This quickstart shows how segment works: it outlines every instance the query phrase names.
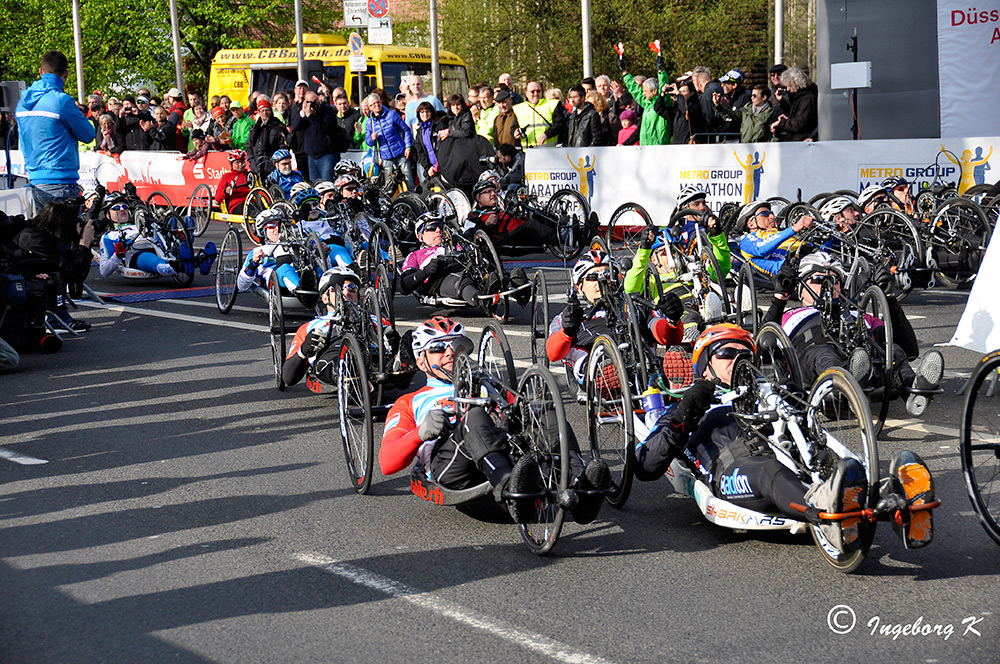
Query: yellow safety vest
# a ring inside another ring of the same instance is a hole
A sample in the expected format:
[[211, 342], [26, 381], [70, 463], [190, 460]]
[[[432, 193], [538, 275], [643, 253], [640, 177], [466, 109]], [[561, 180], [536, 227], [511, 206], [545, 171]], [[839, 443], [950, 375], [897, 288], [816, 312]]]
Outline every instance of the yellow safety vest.
[[523, 143], [525, 147], [533, 147], [541, 145], [555, 145], [558, 137], [554, 135], [548, 137], [543, 141], [543, 134], [551, 126], [554, 116], [555, 110], [559, 103], [557, 100], [547, 99], [540, 99], [537, 105], [532, 105], [528, 100], [516, 105], [513, 109], [521, 129], [525, 136]]
[[478, 134], [483, 136], [492, 141], [493, 139], [493, 131], [494, 121], [499, 112], [499, 106], [494, 103], [489, 109], [481, 111], [479, 120], [476, 123], [476, 129]]

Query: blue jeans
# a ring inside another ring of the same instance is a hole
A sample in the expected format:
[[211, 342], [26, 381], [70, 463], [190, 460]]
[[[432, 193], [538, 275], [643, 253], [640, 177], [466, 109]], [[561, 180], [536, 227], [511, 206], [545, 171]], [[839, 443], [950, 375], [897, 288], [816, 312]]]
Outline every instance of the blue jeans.
[[308, 160], [309, 164], [309, 173], [313, 183], [319, 180], [326, 180], [332, 182], [334, 179], [334, 166], [340, 159], [340, 155], [336, 153], [331, 153], [318, 157], [309, 156]]
[[36, 207], [39, 209], [48, 203], [64, 201], [72, 199], [80, 195], [80, 189], [77, 183], [47, 183], [43, 184], [31, 184]]
[[402, 170], [407, 187], [409, 190], [413, 190], [415, 187], [414, 175], [412, 165], [409, 159], [404, 156], [400, 156], [392, 159], [383, 159], [383, 163], [393, 163], [395, 167]]

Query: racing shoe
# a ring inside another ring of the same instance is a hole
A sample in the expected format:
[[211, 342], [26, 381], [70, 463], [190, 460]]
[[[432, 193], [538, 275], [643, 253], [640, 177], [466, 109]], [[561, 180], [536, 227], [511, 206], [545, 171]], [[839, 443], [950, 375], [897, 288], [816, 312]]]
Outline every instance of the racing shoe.
[[606, 462], [601, 459], [593, 459], [586, 467], [582, 475], [578, 477], [575, 483], [575, 487], [578, 499], [577, 504], [572, 511], [573, 519], [579, 524], [588, 524], [596, 518], [604, 500], [604, 492], [612, 486], [612, 480], [609, 468]]
[[202, 275], [208, 275], [211, 271], [213, 265], [218, 255], [218, 251], [214, 242], [208, 242], [199, 253], [197, 260], [199, 264], [199, 268]]
[[[838, 461], [833, 473], [826, 481], [815, 485], [807, 492], [805, 497], [809, 506], [828, 513], [851, 512], [866, 508], [868, 487], [863, 466], [856, 459], [848, 458]], [[823, 537], [830, 545], [843, 554], [851, 553], [861, 547], [862, 542], [860, 529], [861, 519], [856, 516], [838, 521], [822, 519], [818, 527]]]
[[530, 288], [522, 288], [530, 283], [522, 267], [516, 267], [511, 270], [509, 280], [511, 288], [521, 289], [514, 294], [515, 301], [522, 307], [526, 306], [530, 300], [531, 295]]
[[177, 258], [181, 263], [181, 268], [174, 268], [179, 272], [190, 274], [194, 273], [195, 266], [193, 262], [194, 256], [192, 249], [186, 242], [181, 241], [178, 245], [177, 254]]
[[[903, 450], [895, 455], [890, 466], [889, 486], [893, 493], [905, 498], [907, 507], [929, 503], [935, 500], [933, 479], [928, 468], [919, 455], [909, 450]], [[903, 518], [904, 524], [893, 519], [893, 528], [908, 549], [920, 548], [930, 543], [933, 537], [933, 523], [932, 510], [909, 512], [909, 519]]]
[[943, 358], [940, 352], [936, 350], [931, 350], [926, 353], [919, 363], [911, 390], [917, 390], [907, 397], [906, 406], [908, 413], [915, 417], [921, 416], [932, 398], [931, 394], [922, 393], [918, 391], [928, 391], [937, 389], [941, 382], [943, 374]]
[[848, 361], [848, 365], [851, 375], [857, 380], [859, 384], [864, 385], [870, 377], [872, 372], [872, 365], [870, 357], [866, 349], [858, 347], [851, 353]]
[[530, 455], [523, 455], [515, 464], [510, 475], [503, 495], [507, 502], [509, 512], [516, 523], [521, 524], [531, 523], [537, 520], [537, 512], [538, 496], [543, 490], [543, 483], [540, 469], [535, 458]]

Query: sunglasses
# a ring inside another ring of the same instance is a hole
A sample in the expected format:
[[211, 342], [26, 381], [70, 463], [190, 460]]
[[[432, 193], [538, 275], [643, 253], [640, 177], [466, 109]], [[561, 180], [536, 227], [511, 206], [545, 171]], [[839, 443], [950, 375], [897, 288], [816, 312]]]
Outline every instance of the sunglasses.
[[443, 228], [443, 224], [439, 222], [433, 222], [435, 223], [430, 223], [424, 226], [423, 232], [431, 232], [440, 230]]
[[265, 224], [265, 229], [279, 228], [279, 224], [276, 222], [269, 222]]
[[110, 209], [114, 211], [120, 211], [125, 210], [125, 211], [129, 210], [128, 205], [123, 204], [119, 204], [117, 205], [113, 205]]
[[346, 186], [348, 187], [344, 187], [344, 191], [349, 192], [356, 192], [358, 191], [358, 187], [354, 186]]
[[830, 274], [817, 274], [812, 275], [807, 279], [807, 283], [819, 285], [830, 279], [834, 280], [835, 282], [839, 283], [839, 280], [836, 275]]
[[464, 337], [460, 337], [447, 341], [443, 341], [433, 342], [425, 348], [426, 352], [434, 354], [444, 354], [450, 347], [456, 355], [464, 352], [470, 352], [472, 348], [471, 341]]
[[605, 280], [607, 276], [607, 271], [602, 271], [600, 272], [592, 272], [585, 275], [582, 280], [588, 282], [596, 282]]
[[734, 360], [742, 356], [749, 357], [754, 354], [747, 348], [724, 347], [713, 353], [713, 357], [723, 360]]
[[774, 216], [774, 212], [770, 210], [762, 210], [757, 212], [755, 216], [760, 217], [767, 217]]
[[355, 293], [359, 292], [360, 288], [358, 284], [352, 283], [346, 283], [342, 286], [344, 290], [349, 293]]

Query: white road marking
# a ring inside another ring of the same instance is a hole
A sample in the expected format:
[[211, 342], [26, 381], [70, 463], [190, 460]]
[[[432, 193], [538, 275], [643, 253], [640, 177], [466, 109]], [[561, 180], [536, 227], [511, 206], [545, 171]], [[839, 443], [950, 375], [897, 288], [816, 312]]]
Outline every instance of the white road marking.
[[[204, 302], [189, 298], [166, 298], [157, 301], [166, 302], [172, 304], [192, 306], [203, 307], [218, 310], [218, 305], [214, 302]], [[255, 313], [267, 313], [266, 307], [261, 307], [257, 308], [237, 305], [234, 305], [231, 310]]]
[[503, 625], [471, 610], [427, 592], [422, 592], [390, 579], [316, 553], [303, 553], [295, 556], [298, 560], [359, 585], [381, 592], [395, 599], [400, 599], [418, 607], [513, 643], [526, 649], [568, 664], [601, 664], [609, 661], [600, 657], [576, 650], [564, 644], [539, 634], [521, 631], [511, 626]]
[[221, 320], [192, 316], [170, 312], [166, 312], [121, 305], [102, 305], [91, 302], [78, 302], [79, 305], [98, 309], [102, 309], [138, 315], [145, 315], [202, 324], [261, 332], [269, 332], [269, 327], [262, 325], [257, 325], [235, 321]]
[[904, 429], [910, 431], [958, 438], [959, 434], [959, 430], [954, 428], [927, 424], [923, 422], [914, 422], [910, 420], [892, 419], [887, 419], [885, 423], [885, 428], [890, 431], [896, 429]]
[[37, 458], [21, 454], [5, 448], [0, 447], [0, 457], [22, 465], [36, 465], [49, 463], [47, 460]]

